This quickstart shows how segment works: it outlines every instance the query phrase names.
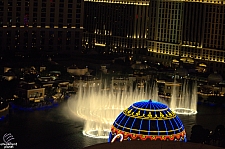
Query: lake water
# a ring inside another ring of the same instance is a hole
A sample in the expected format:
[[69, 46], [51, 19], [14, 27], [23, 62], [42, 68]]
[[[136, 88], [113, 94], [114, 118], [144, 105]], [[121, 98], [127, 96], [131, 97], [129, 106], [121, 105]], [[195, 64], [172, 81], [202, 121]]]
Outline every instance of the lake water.
[[[107, 142], [107, 140], [101, 139], [96, 139], [83, 136], [82, 132], [83, 126], [82, 122], [78, 121], [71, 116], [68, 111], [66, 103], [62, 103], [57, 107], [51, 109], [36, 111], [27, 112], [23, 111], [11, 111], [10, 116], [5, 121], [0, 123], [0, 145], [3, 141], [2, 136], [6, 133], [11, 133], [15, 139], [12, 142], [14, 142], [18, 145], [13, 147], [16, 149], [20, 149], [18, 148], [26, 149], [30, 148], [35, 149], [48, 149], [52, 148], [63, 149], [80, 149], [91, 145], [100, 143]], [[193, 116], [189, 116], [179, 115], [186, 129], [187, 137], [190, 138], [191, 132], [191, 127], [196, 124], [200, 124], [205, 128], [212, 130], [214, 130], [217, 125], [221, 124], [225, 125], [225, 108], [216, 107], [212, 107], [204, 105], [198, 105], [198, 114]]]

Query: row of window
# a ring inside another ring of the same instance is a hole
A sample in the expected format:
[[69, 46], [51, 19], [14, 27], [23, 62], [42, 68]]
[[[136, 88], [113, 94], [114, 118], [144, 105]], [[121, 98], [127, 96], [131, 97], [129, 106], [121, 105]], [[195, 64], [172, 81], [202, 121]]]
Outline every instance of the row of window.
[[29, 36], [27, 35], [31, 35], [33, 36], [37, 34], [40, 34], [42, 36], [48, 35], [54, 37], [55, 34], [60, 35], [61, 38], [62, 35], [66, 35], [66, 37], [71, 37], [71, 33], [72, 34], [76, 37], [80, 37], [80, 32], [68, 31], [37, 31], [35, 30], [31, 31], [33, 30], [27, 31], [28, 30], [23, 31], [18, 30], [14, 31], [5, 31], [7, 32], [0, 31], [0, 36], [4, 36], [3, 34], [5, 33], [7, 37], [11, 37], [13, 35], [20, 35], [24, 37]]
[[[175, 55], [179, 55], [179, 46], [175, 45], [167, 44], [160, 43], [150, 42], [149, 45], [148, 49], [150, 49], [147, 51], [152, 52], [161, 53]], [[155, 46], [156, 43], [156, 49], [154, 48]]]
[[[195, 58], [198, 59], [203, 59], [213, 61], [225, 62], [225, 57], [224, 59], [225, 53], [224, 51], [216, 51], [208, 49], [201, 49], [191, 48], [185, 47], [179, 48], [179, 46], [175, 45], [171, 45], [160, 43], [150, 42], [149, 44], [148, 51], [150, 52], [154, 52], [164, 54], [174, 55], [178, 55]], [[156, 43], [156, 49], [154, 48], [155, 46]]]
[[105, 46], [107, 44], [108, 46], [112, 46], [116, 48], [134, 48], [144, 48], [145, 46], [145, 40], [141, 40], [128, 38], [124, 37], [109, 36], [94, 34], [84, 34], [83, 43], [87, 44], [91, 43], [89, 44], [97, 43], [97, 45], [100, 44], [100, 46]]

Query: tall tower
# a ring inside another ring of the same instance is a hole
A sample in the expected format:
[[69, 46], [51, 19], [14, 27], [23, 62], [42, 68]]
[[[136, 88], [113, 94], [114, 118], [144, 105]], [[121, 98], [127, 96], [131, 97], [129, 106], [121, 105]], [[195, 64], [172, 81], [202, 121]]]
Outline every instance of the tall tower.
[[84, 34], [83, 43], [86, 47], [91, 49], [95, 48], [100, 53], [106, 53], [113, 54], [111, 53], [129, 54], [133, 54], [133, 49], [137, 49], [146, 48], [147, 29], [148, 17], [148, 9], [149, 1], [123, 0], [116, 1], [112, 0], [106, 0], [102, 1], [96, 0], [84, 0], [84, 7], [85, 8], [84, 15]]
[[183, 10], [184, 4], [182, 1], [176, 0], [178, 1], [164, 0], [151, 0], [151, 2], [149, 6], [149, 21], [148, 42], [147, 40], [148, 48], [148, 56], [151, 57], [157, 61], [157, 59], [164, 59], [164, 63], [169, 63], [174, 55], [179, 55], [182, 42], [183, 14]]
[[81, 40], [83, 28], [83, 0], [37, 0], [33, 1], [27, 0], [0, 0], [0, 43], [1, 53], [12, 52], [21, 53], [25, 53], [33, 51], [39, 51], [51, 53], [74, 53], [78, 52], [81, 48]]
[[161, 0], [151, 0], [151, 2], [149, 6], [149, 37], [148, 39], [157, 41], [162, 42], [169, 43], [180, 44], [182, 39], [182, 28], [183, 8], [183, 2], [181, 1]]
[[171, 64], [173, 59], [183, 59], [185, 62], [197, 65], [203, 62], [207, 65], [206, 69], [211, 72], [216, 71], [220, 73], [225, 73], [225, 57], [224, 59], [225, 53], [225, 10], [225, 4], [224, 0], [213, 0], [215, 1], [207, 0], [152, 0], [149, 4], [149, 16], [147, 48], [148, 50], [147, 55], [150, 60], [157, 62], [161, 62], [165, 64]]
[[189, 57], [195, 60], [196, 64], [202, 62], [207, 64], [207, 70], [211, 72], [217, 71], [217, 72], [222, 74], [225, 72], [224, 67], [225, 69], [225, 58], [224, 60], [225, 52], [225, 41], [224, 43], [225, 37], [225, 3], [223, 0], [219, 0], [211, 1], [207, 0], [201, 1], [199, 0], [194, 2], [192, 1], [186, 1], [184, 4], [183, 32], [183, 36], [182, 47], [180, 53], [181, 56], [185, 57]]

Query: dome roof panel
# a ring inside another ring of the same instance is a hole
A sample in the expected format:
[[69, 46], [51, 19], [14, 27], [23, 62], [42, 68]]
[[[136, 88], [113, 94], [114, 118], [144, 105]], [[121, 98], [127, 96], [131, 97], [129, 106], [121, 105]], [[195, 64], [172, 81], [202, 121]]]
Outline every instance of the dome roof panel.
[[[118, 116], [113, 124], [110, 135], [113, 135], [108, 138], [114, 138], [112, 137], [116, 134], [126, 134], [125, 140], [129, 137], [126, 137], [126, 136], [130, 136], [132, 141], [133, 140], [131, 136], [135, 136], [140, 139], [144, 136], [149, 138], [150, 140], [154, 140], [154, 136], [161, 140], [165, 137], [169, 139], [170, 140], [174, 140], [174, 138], [179, 141], [181, 137], [183, 141], [186, 141], [186, 135], [184, 127], [179, 117], [164, 104], [157, 102], [149, 100], [145, 100], [145, 101], [136, 102], [126, 109]], [[173, 139], [170, 138], [173, 137]]]

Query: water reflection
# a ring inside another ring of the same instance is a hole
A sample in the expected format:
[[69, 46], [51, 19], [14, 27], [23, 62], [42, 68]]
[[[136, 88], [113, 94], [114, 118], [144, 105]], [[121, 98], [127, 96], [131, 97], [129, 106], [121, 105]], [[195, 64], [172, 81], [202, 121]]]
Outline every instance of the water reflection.
[[183, 122], [187, 135], [187, 138], [189, 141], [191, 133], [191, 129], [196, 123], [196, 115], [178, 115], [182, 122]]
[[[104, 142], [108, 141], [104, 139], [95, 139], [83, 136], [82, 132], [83, 128], [83, 122], [77, 120], [71, 115], [69, 115], [68, 108], [66, 108], [66, 104], [63, 103], [56, 108], [42, 111], [24, 112], [16, 111], [12, 112], [10, 116], [7, 121], [0, 123], [0, 137], [6, 133], [10, 133], [14, 136], [15, 140], [18, 144], [17, 148], [39, 148], [60, 148], [65, 149], [69, 148], [80, 149], [87, 146]], [[215, 107], [211, 107], [204, 105], [198, 105], [198, 114], [189, 116], [185, 115], [179, 115], [186, 129], [187, 137], [190, 138], [191, 132], [191, 127], [196, 124], [202, 125], [203, 127], [211, 130], [215, 129], [217, 125], [221, 124], [225, 125], [225, 108]], [[0, 139], [0, 144], [3, 141]]]

